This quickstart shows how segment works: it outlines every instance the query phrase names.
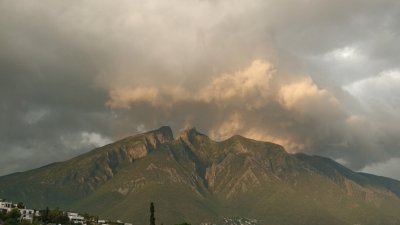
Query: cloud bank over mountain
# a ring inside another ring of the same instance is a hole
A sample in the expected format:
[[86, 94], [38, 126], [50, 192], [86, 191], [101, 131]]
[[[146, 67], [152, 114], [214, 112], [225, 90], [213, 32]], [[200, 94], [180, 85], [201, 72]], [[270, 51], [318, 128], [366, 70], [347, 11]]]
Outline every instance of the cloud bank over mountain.
[[[184, 127], [195, 126], [212, 137], [221, 140], [235, 134], [282, 144], [290, 152], [304, 152], [332, 157], [354, 169], [376, 170], [384, 175], [387, 164], [400, 157], [400, 130], [398, 126], [400, 101], [400, 51], [398, 43], [400, 28], [400, 4], [396, 1], [290, 1], [246, 1], [242, 0], [218, 1], [175, 0], [166, 2], [161, 0], [116, 2], [87, 0], [78, 2], [50, 1], [35, 2], [3, 0], [0, 4], [0, 97], [0, 146], [2, 167], [0, 174], [22, 170], [69, 158], [116, 139], [164, 125], [170, 125], [176, 132]], [[400, 174], [394, 175], [390, 166], [389, 176], [400, 178]]]

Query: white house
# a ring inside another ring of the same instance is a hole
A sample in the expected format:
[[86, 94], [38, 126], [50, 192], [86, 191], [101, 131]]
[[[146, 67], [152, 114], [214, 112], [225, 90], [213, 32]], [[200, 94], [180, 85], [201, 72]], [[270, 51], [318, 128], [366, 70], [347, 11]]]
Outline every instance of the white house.
[[21, 214], [21, 219], [26, 220], [33, 221], [33, 217], [35, 216], [35, 210], [29, 209], [19, 209], [19, 210]]
[[96, 222], [99, 224], [103, 225], [107, 224], [107, 221], [103, 219], [100, 219]]
[[35, 208], [34, 212], [36, 217], [40, 217], [41, 215], [41, 211], [40, 210], [36, 210]]
[[11, 202], [9, 202], [2, 200], [0, 202], [0, 210], [1, 210], [7, 213], [11, 211], [14, 207], [13, 203]]
[[17, 204], [13, 204], [12, 202], [8, 202], [1, 199], [0, 200], [0, 210], [4, 212], [5, 213], [9, 213], [12, 209], [16, 208], [20, 211], [21, 215], [21, 220], [28, 220], [33, 221], [33, 217], [36, 216], [40, 216], [40, 212], [38, 210], [28, 209], [19, 209], [17, 208]]
[[86, 224], [85, 218], [84, 217], [79, 215], [78, 213], [69, 212], [67, 213], [69, 220], [70, 218], [70, 221], [76, 224], [78, 223], [85, 224]]

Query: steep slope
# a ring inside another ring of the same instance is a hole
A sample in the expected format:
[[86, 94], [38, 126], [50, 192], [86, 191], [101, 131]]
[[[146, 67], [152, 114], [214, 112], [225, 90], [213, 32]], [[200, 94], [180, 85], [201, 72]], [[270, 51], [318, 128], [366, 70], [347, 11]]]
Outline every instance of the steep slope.
[[37, 169], [22, 173], [17, 173], [6, 176], [0, 177], [0, 195], [5, 196], [11, 199], [17, 198], [22, 201], [28, 202], [37, 207], [54, 206], [61, 206], [65, 207], [87, 196], [107, 181], [113, 178], [118, 169], [122, 168], [124, 165], [146, 156], [150, 152], [154, 150], [160, 145], [167, 142], [173, 141], [173, 135], [170, 127], [163, 127], [158, 130], [126, 138], [115, 143], [104, 146], [72, 159], [61, 163], [56, 163]]
[[0, 196], [19, 201], [24, 201], [35, 207], [55, 206], [99, 214], [105, 217], [131, 221], [134, 225], [147, 223], [147, 210], [150, 200], [156, 202], [158, 223], [171, 224], [189, 220], [194, 224], [207, 221], [219, 221], [223, 217], [244, 217], [257, 219], [262, 224], [399, 224], [400, 218], [396, 210], [400, 207], [400, 182], [392, 179], [361, 173], [356, 173], [328, 158], [298, 154], [289, 154], [280, 146], [272, 143], [256, 141], [239, 136], [234, 136], [222, 142], [216, 142], [193, 129], [185, 130], [175, 140], [170, 127], [163, 127], [157, 130], [126, 138], [70, 160], [26, 172], [0, 177]]

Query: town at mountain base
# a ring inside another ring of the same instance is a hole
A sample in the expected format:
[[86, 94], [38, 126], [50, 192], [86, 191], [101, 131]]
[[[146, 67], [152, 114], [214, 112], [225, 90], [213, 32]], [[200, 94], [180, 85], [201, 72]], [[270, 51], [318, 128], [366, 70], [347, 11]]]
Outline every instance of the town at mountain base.
[[[16, 204], [12, 202], [0, 198], [0, 225], [69, 225], [133, 225], [130, 223], [123, 222], [120, 220], [113, 221], [111, 220], [99, 219], [99, 217], [94, 215], [90, 215], [86, 213], [82, 214], [74, 212], [70, 212], [64, 211], [58, 208], [50, 209], [47, 207], [44, 209], [30, 209], [26, 208], [24, 203], [20, 202]], [[150, 214], [150, 225], [156, 225], [155, 210], [154, 204], [155, 203], [151, 202], [149, 216]], [[192, 225], [185, 222], [180, 224], [174, 224], [177, 225]], [[226, 219], [223, 221], [231, 221]]]
[[148, 224], [148, 204], [152, 201], [158, 204], [157, 224], [177, 224], [187, 220], [192, 224], [211, 223], [219, 223], [226, 218], [250, 218], [259, 224], [302, 225], [323, 224], [327, 225], [366, 224], [400, 224], [400, 216], [397, 211], [400, 207], [400, 182], [393, 179], [355, 172], [327, 158], [302, 154], [289, 154], [280, 146], [272, 143], [256, 141], [237, 135], [223, 141], [217, 142], [193, 129], [185, 130], [175, 138], [169, 126], [130, 137], [96, 149], [67, 161], [53, 164], [25, 172], [0, 177], [0, 196], [17, 201], [29, 202], [30, 206], [38, 208], [59, 207], [67, 210], [91, 213], [106, 218], [128, 221], [135, 225]]

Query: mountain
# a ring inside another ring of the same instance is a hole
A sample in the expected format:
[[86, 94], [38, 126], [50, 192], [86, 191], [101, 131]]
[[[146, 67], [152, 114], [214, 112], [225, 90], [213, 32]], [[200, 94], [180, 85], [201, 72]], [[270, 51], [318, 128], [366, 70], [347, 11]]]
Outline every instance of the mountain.
[[122, 219], [136, 225], [148, 224], [149, 201], [155, 201], [157, 223], [171, 224], [186, 221], [196, 224], [203, 222], [217, 222], [224, 218], [248, 218], [264, 225], [305, 225], [322, 224], [326, 225], [375, 224], [400, 224], [400, 216], [398, 212], [400, 205], [400, 181], [353, 171], [328, 158], [303, 154], [288, 154], [283, 147], [273, 143], [256, 141], [237, 135], [219, 143], [193, 129], [184, 130], [176, 139], [168, 126], [160, 129], [129, 137], [108, 145], [96, 149], [67, 161], [53, 164], [25, 172], [0, 177], [0, 197], [26, 202], [29, 207], [57, 207], [96, 214], [106, 218]]

